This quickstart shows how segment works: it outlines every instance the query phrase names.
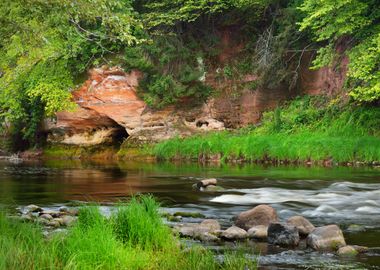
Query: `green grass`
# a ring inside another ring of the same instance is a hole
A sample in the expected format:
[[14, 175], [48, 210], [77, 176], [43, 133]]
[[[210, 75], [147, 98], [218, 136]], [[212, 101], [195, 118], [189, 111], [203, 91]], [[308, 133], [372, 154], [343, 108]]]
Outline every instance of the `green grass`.
[[0, 213], [0, 269], [122, 269], [205, 269], [209, 270], [216, 269], [257, 269], [256, 261], [248, 258], [238, 252], [231, 251], [225, 254], [223, 261], [216, 260], [214, 253], [201, 247], [182, 248], [177, 237], [172, 234], [167, 226], [163, 224], [158, 212], [159, 204], [150, 196], [139, 196], [131, 199], [129, 203], [119, 205], [117, 209], [110, 218], [105, 218], [100, 212], [98, 206], [88, 206], [81, 208], [77, 224], [64, 233], [56, 234], [48, 238], [43, 237], [41, 228], [34, 224], [22, 223], [16, 220], [7, 218], [4, 213]]
[[327, 104], [317, 104], [322, 102], [319, 97], [302, 97], [274, 111], [264, 114], [262, 126], [247, 128], [231, 132], [217, 132], [185, 138], [176, 138], [157, 144], [152, 151], [158, 159], [173, 159], [177, 158], [196, 159], [218, 155], [222, 160], [241, 159], [252, 161], [258, 160], [291, 161], [305, 161], [309, 160], [318, 161], [326, 159], [331, 159], [336, 162], [351, 162], [355, 161], [366, 162], [380, 161], [380, 107], [341, 107], [331, 102]]

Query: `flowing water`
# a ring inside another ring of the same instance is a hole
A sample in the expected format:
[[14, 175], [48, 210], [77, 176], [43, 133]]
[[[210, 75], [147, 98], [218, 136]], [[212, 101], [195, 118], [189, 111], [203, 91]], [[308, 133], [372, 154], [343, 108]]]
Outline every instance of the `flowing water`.
[[[252, 165], [238, 166], [202, 166], [197, 164], [93, 163], [66, 161], [34, 162], [19, 162], [13, 163], [2, 161], [0, 165], [0, 201], [8, 207], [23, 206], [31, 203], [52, 208], [75, 201], [95, 201], [106, 204], [123, 199], [132, 194], [141, 193], [152, 193], [162, 202], [165, 211], [173, 213], [177, 211], [200, 212], [208, 218], [218, 219], [224, 227], [230, 226], [234, 215], [263, 203], [273, 205], [282, 220], [294, 215], [303, 215], [317, 226], [335, 223], [340, 225], [343, 230], [347, 243], [368, 246], [370, 253], [350, 259], [342, 259], [332, 254], [315, 252], [301, 247], [291, 250], [271, 246], [264, 243], [249, 242], [245, 248], [253, 253], [260, 253], [260, 269], [380, 269], [380, 168], [361, 168], [339, 167], [332, 168], [310, 167], [265, 167]], [[216, 177], [220, 186], [224, 187], [225, 191], [209, 193], [193, 191], [192, 184], [205, 177]], [[222, 249], [235, 243], [225, 243], [217, 245], [208, 245], [214, 249]], [[184, 222], [200, 222], [201, 219], [184, 218]]]

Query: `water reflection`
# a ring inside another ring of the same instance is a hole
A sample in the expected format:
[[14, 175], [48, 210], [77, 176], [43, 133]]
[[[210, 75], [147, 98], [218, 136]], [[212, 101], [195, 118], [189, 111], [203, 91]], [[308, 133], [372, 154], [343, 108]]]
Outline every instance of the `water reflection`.
[[[376, 248], [380, 246], [380, 169], [362, 167], [358, 168], [341, 167], [337, 168], [305, 167], [263, 167], [251, 165], [241, 166], [204, 166], [197, 164], [180, 164], [166, 163], [162, 164], [146, 163], [101, 163], [70, 161], [48, 161], [43, 163], [31, 162], [18, 164], [0, 163], [0, 201], [16, 205], [38, 204], [42, 206], [50, 206], [76, 200], [107, 202], [118, 200], [135, 193], [152, 193], [160, 199], [168, 212], [184, 211], [200, 211], [209, 218], [217, 218], [224, 227], [231, 225], [231, 217], [260, 203], [271, 204], [278, 211], [280, 218], [284, 219], [292, 215], [299, 214], [309, 217], [316, 226], [328, 223], [339, 223], [343, 229], [348, 242]], [[319, 254], [296, 251], [273, 251], [266, 245], [254, 245], [265, 255], [261, 259], [263, 265], [284, 265], [286, 266], [271, 269], [292, 269], [306, 267], [316, 269], [309, 264], [322, 259]], [[218, 193], [201, 193], [192, 190], [192, 184], [204, 177], [216, 177], [225, 190]], [[357, 259], [368, 267], [380, 266], [380, 253], [374, 249], [372, 255]], [[362, 226], [364, 230], [354, 231], [347, 230], [351, 224]], [[327, 262], [334, 261], [339, 266], [342, 262], [335, 257], [323, 257]]]

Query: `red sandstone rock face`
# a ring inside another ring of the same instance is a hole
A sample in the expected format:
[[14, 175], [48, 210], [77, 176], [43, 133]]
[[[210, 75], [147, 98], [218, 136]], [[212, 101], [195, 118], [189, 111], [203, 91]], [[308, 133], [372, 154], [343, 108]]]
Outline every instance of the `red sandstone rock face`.
[[[47, 122], [46, 129], [50, 132], [49, 141], [71, 144], [91, 145], [107, 142], [121, 129], [125, 129], [129, 135], [138, 141], [158, 141], [177, 136], [186, 136], [200, 132], [214, 130], [222, 130], [226, 128], [236, 128], [259, 122], [263, 112], [275, 108], [280, 102], [291, 98], [297, 94], [294, 90], [290, 91], [285, 85], [274, 89], [241, 90], [239, 95], [234, 95], [233, 83], [226, 81], [221, 83], [216, 80], [212, 71], [207, 74], [206, 83], [213, 86], [219, 93], [216, 97], [210, 98], [205, 104], [193, 105], [193, 100], [185, 99], [175, 106], [169, 106], [161, 110], [151, 110], [137, 94], [138, 81], [142, 74], [137, 71], [126, 73], [120, 68], [114, 67], [112, 68], [100, 68], [90, 70], [88, 80], [77, 90], [73, 92], [73, 99], [78, 105], [78, 109], [73, 112], [58, 112], [56, 122]], [[309, 70], [311, 55], [306, 55], [301, 64], [299, 79], [299, 85], [302, 93], [331, 95], [342, 89], [348, 59], [343, 59], [343, 67], [339, 72], [329, 68], [325, 68], [315, 71]], [[222, 35], [222, 54], [219, 59], [221, 63], [239, 53], [241, 49], [241, 43], [231, 43], [227, 29]], [[257, 76], [251, 74], [242, 80], [248, 82], [257, 80]]]
[[104, 143], [121, 128], [125, 128], [128, 134], [139, 141], [158, 141], [170, 138], [177, 135], [184, 136], [207, 130], [221, 130], [225, 128], [223, 122], [214, 119], [204, 106], [194, 106], [189, 109], [183, 109], [190, 106], [169, 106], [161, 110], [152, 110], [137, 95], [136, 90], [140, 73], [136, 71], [127, 74], [119, 68], [115, 67], [110, 69], [106, 68], [94, 69], [90, 71], [88, 80], [77, 90], [73, 92], [73, 99], [78, 105], [78, 109], [72, 112], [58, 112], [56, 123], [50, 122], [46, 124], [47, 128], [50, 132], [49, 140], [53, 142], [88, 145]]

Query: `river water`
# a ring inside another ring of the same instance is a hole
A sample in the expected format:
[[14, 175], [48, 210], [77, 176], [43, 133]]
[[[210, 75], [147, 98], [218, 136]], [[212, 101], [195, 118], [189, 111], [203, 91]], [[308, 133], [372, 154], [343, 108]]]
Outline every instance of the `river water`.
[[[150, 193], [155, 195], [163, 205], [163, 210], [172, 213], [177, 211], [200, 212], [208, 218], [218, 219], [224, 227], [230, 226], [234, 215], [263, 203], [273, 206], [282, 220], [294, 215], [304, 215], [315, 225], [339, 224], [343, 231], [348, 244], [363, 245], [370, 248], [368, 253], [352, 259], [343, 259], [331, 254], [323, 254], [299, 247], [293, 250], [282, 249], [265, 244], [252, 242], [244, 244], [246, 252], [253, 254], [260, 254], [260, 269], [380, 269], [380, 168], [358, 167], [360, 168], [344, 167], [325, 168], [319, 167], [266, 167], [254, 165], [226, 165], [204, 166], [197, 164], [159, 164], [124, 162], [120, 163], [97, 163], [73, 161], [21, 162], [17, 163], [2, 161], [0, 165], [0, 202], [8, 207], [13, 207], [34, 204], [52, 208], [77, 201], [96, 201], [105, 205], [125, 198], [132, 194], [141, 193]], [[220, 192], [207, 193], [192, 190], [192, 184], [205, 177], [215, 177], [225, 190]], [[233, 242], [208, 246], [214, 249], [221, 249], [235, 244]], [[201, 219], [184, 218], [183, 222], [200, 222]]]

